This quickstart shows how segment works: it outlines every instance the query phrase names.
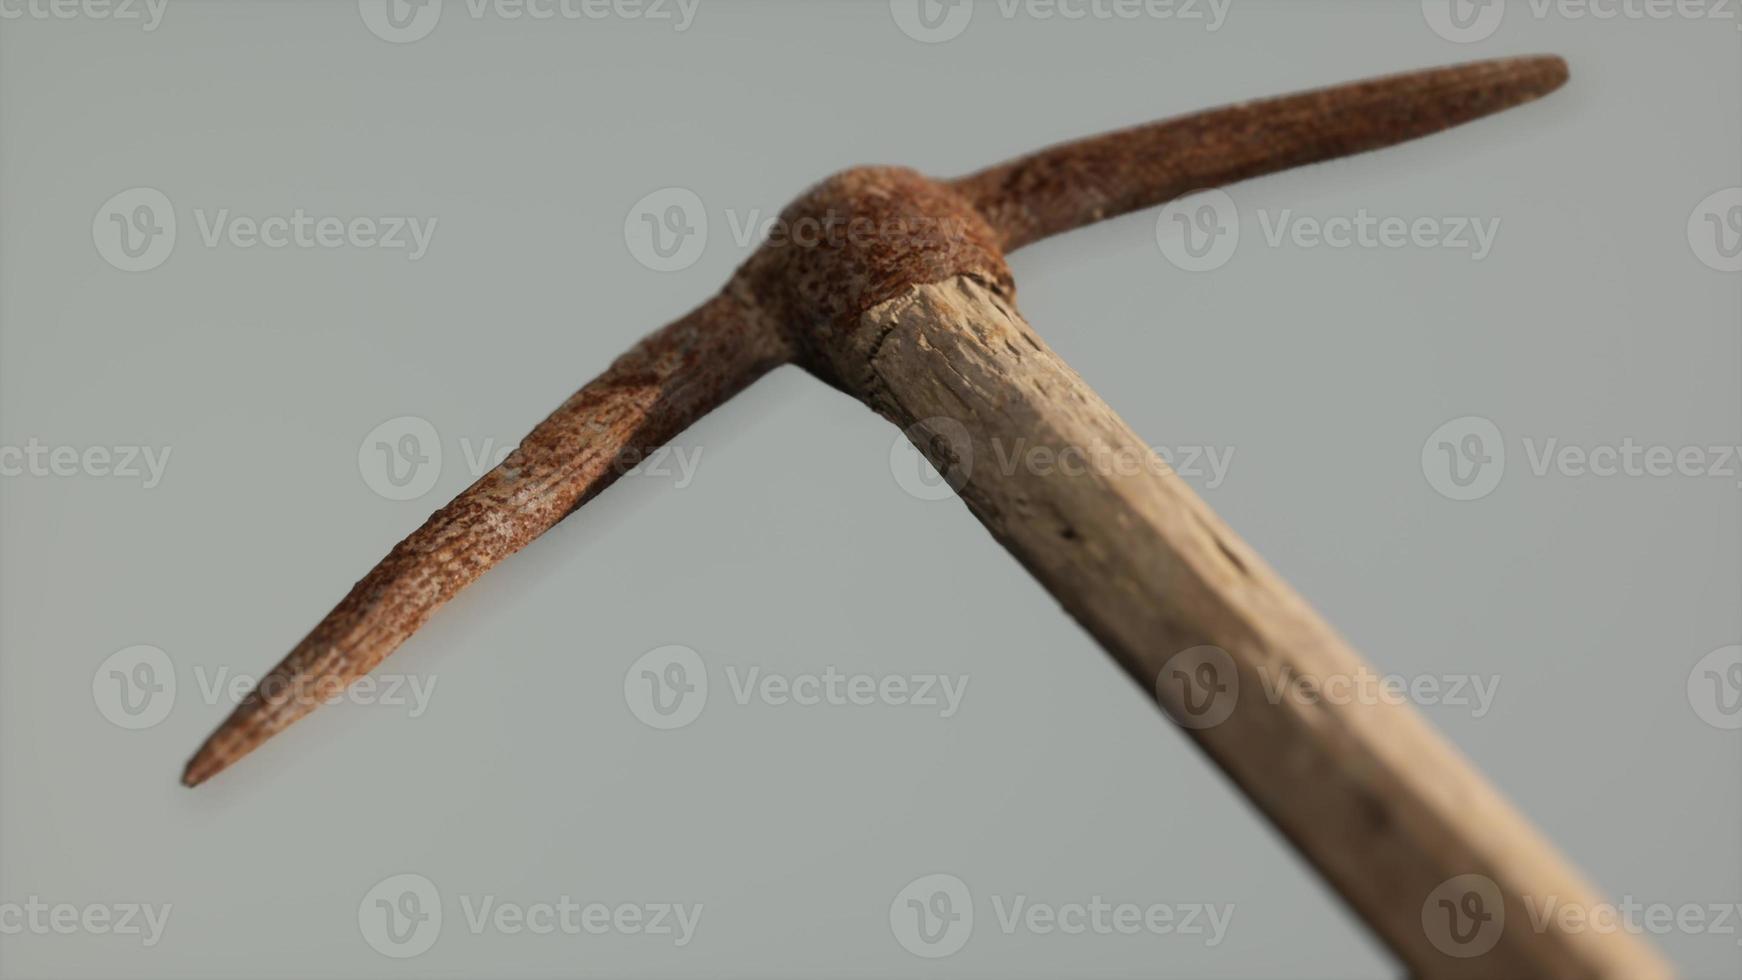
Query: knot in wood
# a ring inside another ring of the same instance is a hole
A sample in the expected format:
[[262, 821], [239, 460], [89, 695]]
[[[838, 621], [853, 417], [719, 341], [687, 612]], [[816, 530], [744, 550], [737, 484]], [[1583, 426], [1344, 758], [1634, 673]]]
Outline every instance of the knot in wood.
[[740, 269], [734, 286], [750, 291], [756, 304], [789, 330], [800, 357], [814, 373], [849, 391], [863, 368], [865, 344], [854, 341], [864, 312], [915, 287], [968, 274], [1010, 298], [1015, 286], [993, 229], [964, 196], [908, 168], [859, 167], [835, 174], [813, 187], [785, 209], [760, 250]]

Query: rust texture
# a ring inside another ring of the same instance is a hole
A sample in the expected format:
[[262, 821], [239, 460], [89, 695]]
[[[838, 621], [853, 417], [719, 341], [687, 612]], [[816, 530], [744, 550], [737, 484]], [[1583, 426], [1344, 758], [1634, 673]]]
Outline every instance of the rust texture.
[[642, 341], [535, 428], [509, 457], [401, 542], [286, 656], [205, 742], [184, 770], [183, 782], [195, 786], [223, 770], [381, 662], [458, 591], [609, 485], [633, 459], [662, 444], [776, 365], [795, 361], [831, 383], [856, 392], [874, 347], [852, 337], [862, 313], [910, 287], [968, 275], [1010, 299], [1015, 289], [1001, 252], [1096, 220], [1158, 203], [1191, 190], [1397, 143], [1532, 100], [1564, 82], [1567, 66], [1558, 58], [1537, 56], [1416, 73], [1220, 110], [1060, 146], [951, 182], [932, 181], [908, 169], [883, 167], [848, 170], [818, 184], [783, 213], [790, 239], [767, 244], [741, 267], [718, 296]]
[[891, 167], [861, 167], [839, 173], [819, 183], [782, 212], [779, 226], [786, 230], [781, 241], [765, 244], [738, 272], [734, 283], [788, 331], [808, 369], [837, 384], [851, 384], [847, 376], [863, 368], [843, 359], [863, 313], [919, 283], [937, 282], [959, 275], [971, 275], [1013, 295], [1014, 283], [998, 243], [999, 235], [964, 197], [910, 169]]
[[1236, 105], [1049, 148], [952, 182], [999, 231], [1004, 249], [1012, 250], [1046, 237], [1129, 212], [1154, 206], [1185, 194], [1286, 169], [1369, 151], [1431, 134], [1538, 98], [1562, 86], [1569, 76], [1565, 61], [1552, 56], [1492, 61], [1388, 77], [1306, 93]]
[[538, 425], [503, 462], [438, 511], [398, 545], [257, 685], [188, 763], [182, 781], [195, 786], [230, 765], [381, 662], [456, 593], [498, 562], [527, 545], [668, 440], [771, 368], [791, 359], [782, 335], [766, 326], [758, 312], [724, 293], [679, 320], [648, 336]]

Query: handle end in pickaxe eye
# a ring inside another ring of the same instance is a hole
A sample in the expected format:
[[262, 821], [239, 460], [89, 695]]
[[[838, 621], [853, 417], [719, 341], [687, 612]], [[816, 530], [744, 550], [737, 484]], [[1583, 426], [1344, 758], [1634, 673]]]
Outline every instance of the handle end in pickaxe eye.
[[1000, 234], [1005, 251], [1107, 218], [1158, 205], [1185, 194], [1291, 168], [1374, 150], [1431, 134], [1535, 100], [1561, 87], [1569, 78], [1568, 64], [1559, 56], [1541, 55], [1487, 61], [1379, 78], [1305, 93], [1235, 105], [1055, 146], [956, 180], [952, 186], [972, 202]]

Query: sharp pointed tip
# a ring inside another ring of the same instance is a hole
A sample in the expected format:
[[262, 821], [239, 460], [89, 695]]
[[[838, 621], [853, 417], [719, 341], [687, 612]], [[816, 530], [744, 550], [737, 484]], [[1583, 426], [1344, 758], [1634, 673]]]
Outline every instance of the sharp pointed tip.
[[1515, 59], [1516, 64], [1527, 73], [1539, 79], [1544, 94], [1551, 92], [1565, 85], [1570, 80], [1570, 65], [1563, 56], [1550, 54], [1543, 54], [1523, 57]]
[[254, 746], [245, 742], [238, 751], [236, 732], [238, 727], [237, 719], [233, 716], [228, 719], [202, 743], [186, 764], [181, 775], [181, 785], [190, 788], [200, 786], [227, 769], [249, 752]]
[[[1564, 86], [1570, 80], [1570, 66], [1562, 56], [1550, 54], [1539, 54], [1498, 59], [1484, 63], [1480, 62], [1467, 66], [1490, 79], [1497, 79], [1499, 88], [1510, 97], [1503, 96], [1503, 103], [1515, 105], [1545, 96]], [[1458, 72], [1458, 66], [1450, 70]]]
[[1412, 131], [1402, 130], [1392, 143], [1446, 129], [1537, 101], [1562, 88], [1570, 79], [1570, 66], [1562, 56], [1551, 54], [1534, 54], [1458, 64], [1379, 80], [1383, 90], [1393, 96], [1413, 102], [1429, 124]]
[[223, 764], [212, 759], [204, 747], [187, 763], [181, 776], [181, 785], [191, 788], [201, 785], [222, 770]]

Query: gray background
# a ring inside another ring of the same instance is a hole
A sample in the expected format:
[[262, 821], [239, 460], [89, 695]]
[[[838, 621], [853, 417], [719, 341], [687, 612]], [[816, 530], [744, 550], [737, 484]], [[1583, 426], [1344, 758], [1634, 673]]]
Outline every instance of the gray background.
[[[1047, 143], [1196, 108], [1402, 69], [1536, 50], [1567, 55], [1575, 81], [1547, 102], [1407, 147], [1236, 187], [1245, 238], [1231, 263], [1209, 274], [1179, 271], [1158, 250], [1153, 211], [1025, 249], [1012, 260], [1028, 319], [1140, 432], [1160, 445], [1232, 447], [1232, 470], [1206, 499], [1386, 672], [1501, 678], [1493, 709], [1422, 708], [1610, 897], [1677, 906], [1742, 902], [1742, 737], [1702, 721], [1686, 689], [1699, 658], [1742, 640], [1742, 516], [1736, 479], [1534, 476], [1521, 443], [1742, 445], [1742, 284], [1696, 259], [1685, 230], [1696, 203], [1742, 181], [1742, 40], [1735, 23], [1537, 18], [1518, 2], [1493, 38], [1461, 45], [1435, 35], [1417, 3], [1235, 2], [1219, 31], [1179, 20], [1042, 20], [986, 7], [950, 42], [920, 44], [898, 30], [887, 3], [705, 3], [685, 33], [640, 20], [475, 20], [454, 0], [427, 39], [391, 45], [366, 30], [356, 3], [171, 3], [155, 31], [107, 20], [5, 19], [0, 31], [0, 444], [173, 447], [164, 480], [8, 475], [0, 494], [0, 902], [173, 903], [163, 941], [90, 934], [0, 936], [4, 977], [500, 976], [967, 976], [1374, 977], [1397, 967], [1317, 878], [957, 503], [916, 500], [892, 476], [893, 429], [793, 368], [772, 375], [682, 437], [702, 458], [694, 479], [629, 478], [468, 591], [382, 668], [438, 680], [424, 715], [381, 704], [329, 706], [198, 792], [177, 785], [180, 765], [228, 708], [200, 694], [200, 677], [266, 671], [393, 542], [470, 481], [463, 446], [511, 442], [636, 338], [708, 296], [743, 256], [725, 214], [771, 213], [813, 179], [853, 163], [898, 162], [953, 175]], [[722, 671], [968, 674], [971, 686], [955, 718], [921, 708], [737, 705]], [[429, 252], [204, 247], [194, 210], [250, 214], [414, 215], [439, 221]], [[1494, 253], [1268, 247], [1256, 213], [1480, 217], [1502, 221]], [[530, 902], [704, 902], [696, 939], [470, 933], [458, 897]], [[1020, 894], [1043, 902], [1234, 903], [1227, 938], [1003, 934], [988, 900]], [[916, 959], [892, 937], [888, 905], [904, 884], [934, 871], [960, 875], [977, 897], [974, 937], [949, 959]], [[382, 957], [360, 935], [358, 904], [377, 881], [410, 871], [438, 885], [448, 918], [435, 948], [413, 960]], [[696, 649], [716, 688], [694, 725], [655, 732], [625, 707], [624, 674], [637, 656], [669, 643]], [[624, 217], [644, 194], [673, 185], [700, 195], [713, 228], [701, 261], [677, 273], [648, 270], [625, 247]], [[92, 216], [118, 190], [161, 189], [181, 223], [174, 254], [151, 272], [118, 272], [93, 246]], [[1501, 485], [1478, 502], [1448, 500], [1423, 475], [1422, 443], [1449, 418], [1493, 419], [1511, 457]], [[435, 426], [445, 461], [433, 491], [413, 501], [384, 500], [360, 474], [358, 444], [381, 421], [410, 414]], [[138, 643], [166, 651], [180, 687], [166, 719], [141, 731], [109, 723], [92, 692], [105, 658]], [[1658, 938], [1688, 976], [1736, 976], [1742, 955], [1735, 932]]]

